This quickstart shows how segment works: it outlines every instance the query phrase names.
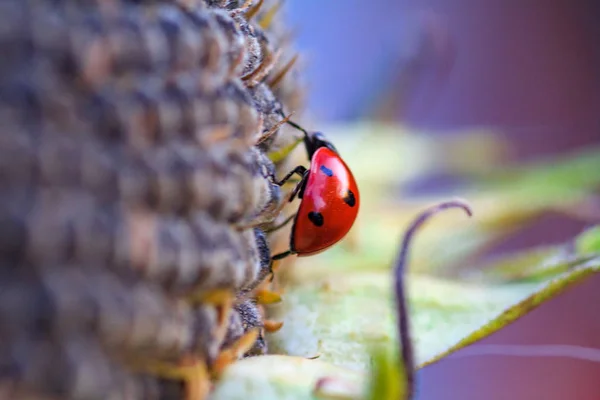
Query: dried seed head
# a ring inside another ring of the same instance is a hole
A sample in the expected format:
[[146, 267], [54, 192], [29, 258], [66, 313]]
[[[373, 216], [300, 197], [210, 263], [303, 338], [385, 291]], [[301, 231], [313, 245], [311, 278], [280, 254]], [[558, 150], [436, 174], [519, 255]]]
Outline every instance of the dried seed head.
[[[191, 348], [194, 340], [194, 321], [190, 308], [182, 302], [169, 299], [161, 292], [145, 285], [126, 286], [111, 274], [100, 270], [88, 271], [74, 266], [66, 269], [48, 268], [40, 275], [23, 277], [19, 276], [5, 277], [2, 283], [0, 314], [1, 327], [0, 334], [5, 340], [13, 340], [22, 335], [32, 334], [57, 340], [79, 332], [95, 336], [107, 351], [122, 352], [144, 351], [144, 355], [176, 359]], [[209, 327], [212, 321], [206, 320]], [[203, 342], [210, 346], [210, 341]]]
[[[269, 248], [263, 231], [253, 227], [276, 218], [283, 200], [280, 187], [274, 182], [275, 167], [264, 153], [282, 140], [279, 128], [256, 147], [256, 139], [280, 122], [281, 103], [265, 82], [272, 82], [281, 40], [271, 34], [279, 24], [274, 20], [266, 30], [256, 25], [272, 7], [268, 1], [260, 11], [251, 2], [238, 0], [70, 1], [37, 2], [9, 0], [0, 2], [0, 40], [4, 57], [0, 65], [0, 190], [0, 361], [11, 374], [5, 378], [14, 383], [12, 398], [147, 399], [182, 396], [185, 389], [146, 374], [175, 377], [183, 359], [198, 365], [215, 361], [219, 351], [242, 338], [243, 346], [230, 354], [248, 349], [254, 327], [261, 331], [249, 354], [265, 353], [261, 309], [245, 300], [269, 273]], [[213, 304], [207, 298], [221, 289], [241, 303], [229, 313], [229, 302]], [[134, 372], [138, 366], [165, 362], [168, 367]], [[243, 14], [259, 12], [251, 21]], [[281, 80], [278, 91], [290, 84]]]
[[248, 263], [246, 269], [246, 273], [243, 284], [237, 287], [237, 294], [238, 302], [247, 299], [252, 292], [271, 274], [271, 259], [270, 252], [265, 233], [260, 228], [255, 228], [248, 231], [244, 234], [244, 239], [248, 256]]
[[264, 354], [267, 352], [267, 345], [264, 338], [263, 325], [263, 317], [259, 309], [254, 302], [249, 300], [238, 304], [235, 306], [230, 319], [230, 328], [228, 334], [223, 343], [224, 348], [229, 346], [243, 336], [243, 334], [253, 329], [258, 328], [260, 329], [258, 338], [250, 350], [245, 354], [248, 356]]
[[126, 268], [130, 266], [137, 275], [161, 285], [166, 290], [181, 295], [220, 288], [236, 288], [243, 282], [245, 258], [240, 233], [226, 224], [217, 222], [206, 213], [198, 212], [185, 219], [172, 217], [157, 217], [152, 213], [137, 211], [128, 213], [122, 232], [117, 253], [117, 264]]

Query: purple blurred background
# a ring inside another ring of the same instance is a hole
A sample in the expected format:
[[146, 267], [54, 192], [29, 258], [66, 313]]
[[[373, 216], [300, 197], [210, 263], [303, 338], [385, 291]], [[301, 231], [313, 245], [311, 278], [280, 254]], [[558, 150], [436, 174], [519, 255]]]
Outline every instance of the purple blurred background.
[[[288, 0], [289, 17], [298, 28], [297, 43], [305, 57], [305, 77], [309, 85], [309, 111], [320, 122], [335, 122], [369, 119], [403, 122], [415, 127], [428, 129], [433, 134], [449, 134], [453, 131], [483, 126], [499, 128], [515, 145], [514, 161], [560, 154], [600, 142], [600, 3], [591, 1], [537, 0], [516, 1], [494, 0], [468, 1], [458, 0], [382, 0], [358, 1]], [[600, 400], [600, 363], [561, 357], [537, 357], [481, 356], [449, 359], [423, 370], [421, 400], [487, 399]], [[483, 344], [568, 344], [600, 349], [600, 277], [596, 277], [550, 302], [515, 324], [484, 340]], [[584, 225], [564, 218], [546, 219], [528, 229], [527, 240], [542, 243], [566, 240], [580, 231]], [[511, 238], [503, 250], [519, 247], [525, 236]]]
[[338, 121], [371, 118], [402, 121], [418, 128], [432, 129], [441, 132], [476, 126], [492, 126], [503, 130], [520, 143], [518, 157], [559, 152], [600, 140], [600, 3], [591, 1], [533, 0], [518, 2], [491, 0], [472, 2], [461, 0], [396, 0], [348, 1], [288, 0], [289, 17], [298, 30], [297, 42], [305, 57], [306, 79], [309, 84], [309, 110], [320, 121]]

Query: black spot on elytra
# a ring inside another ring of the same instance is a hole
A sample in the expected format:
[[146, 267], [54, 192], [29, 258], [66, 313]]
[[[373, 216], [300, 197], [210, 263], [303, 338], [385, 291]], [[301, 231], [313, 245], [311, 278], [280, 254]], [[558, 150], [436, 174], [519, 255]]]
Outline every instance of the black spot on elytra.
[[333, 176], [333, 174], [332, 170], [323, 165], [320, 168], [321, 171], [328, 176], [331, 177]]
[[319, 227], [323, 225], [324, 223], [324, 219], [322, 214], [320, 213], [311, 211], [308, 215], [308, 219], [316, 226]]
[[356, 203], [356, 201], [354, 193], [350, 190], [348, 190], [344, 198], [343, 197], [344, 202], [350, 206], [350, 207], [354, 207]]

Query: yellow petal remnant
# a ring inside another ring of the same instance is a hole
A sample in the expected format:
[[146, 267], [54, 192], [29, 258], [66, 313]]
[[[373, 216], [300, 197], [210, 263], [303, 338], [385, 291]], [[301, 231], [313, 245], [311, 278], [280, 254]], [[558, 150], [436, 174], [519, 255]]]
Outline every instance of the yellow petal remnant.
[[256, 302], [259, 304], [266, 305], [279, 303], [283, 300], [280, 294], [266, 289], [262, 289], [257, 292], [256, 297]]
[[193, 293], [187, 296], [186, 300], [192, 304], [209, 304], [217, 306], [226, 305], [230, 303], [235, 296], [233, 291], [229, 289], [216, 289], [208, 292], [197, 293]]
[[213, 374], [217, 377], [221, 375], [226, 368], [241, 357], [248, 351], [250, 350], [256, 341], [259, 335], [259, 328], [254, 328], [246, 333], [235, 343], [229, 348], [221, 352], [214, 363], [213, 368]]
[[279, 331], [283, 326], [283, 321], [264, 320], [264, 325], [265, 331], [269, 333], [273, 333]]

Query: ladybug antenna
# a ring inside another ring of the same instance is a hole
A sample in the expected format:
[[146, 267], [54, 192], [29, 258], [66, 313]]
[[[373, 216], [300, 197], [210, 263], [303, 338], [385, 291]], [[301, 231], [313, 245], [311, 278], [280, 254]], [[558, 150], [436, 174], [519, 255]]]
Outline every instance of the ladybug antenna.
[[459, 208], [465, 211], [469, 217], [472, 215], [471, 207], [464, 201], [457, 199], [440, 203], [430, 207], [420, 213], [405, 232], [400, 249], [400, 253], [394, 271], [394, 284], [397, 308], [397, 328], [401, 346], [401, 359], [407, 382], [407, 398], [413, 398], [415, 387], [414, 377], [415, 365], [414, 354], [408, 315], [408, 308], [405, 287], [406, 266], [410, 244], [415, 234], [428, 219], [438, 213], [446, 209], [453, 208]]
[[290, 114], [290, 116], [286, 117], [282, 110], [280, 110], [279, 113], [284, 119], [288, 118], [286, 122], [288, 124], [296, 129], [304, 133], [305, 140], [311, 141], [311, 135], [303, 128], [296, 123], [288, 119], [293, 114]]
[[292, 121], [288, 120], [287, 123], [291, 126], [303, 132], [303, 133], [307, 139], [310, 137], [309, 133], [304, 129], [297, 124]]

